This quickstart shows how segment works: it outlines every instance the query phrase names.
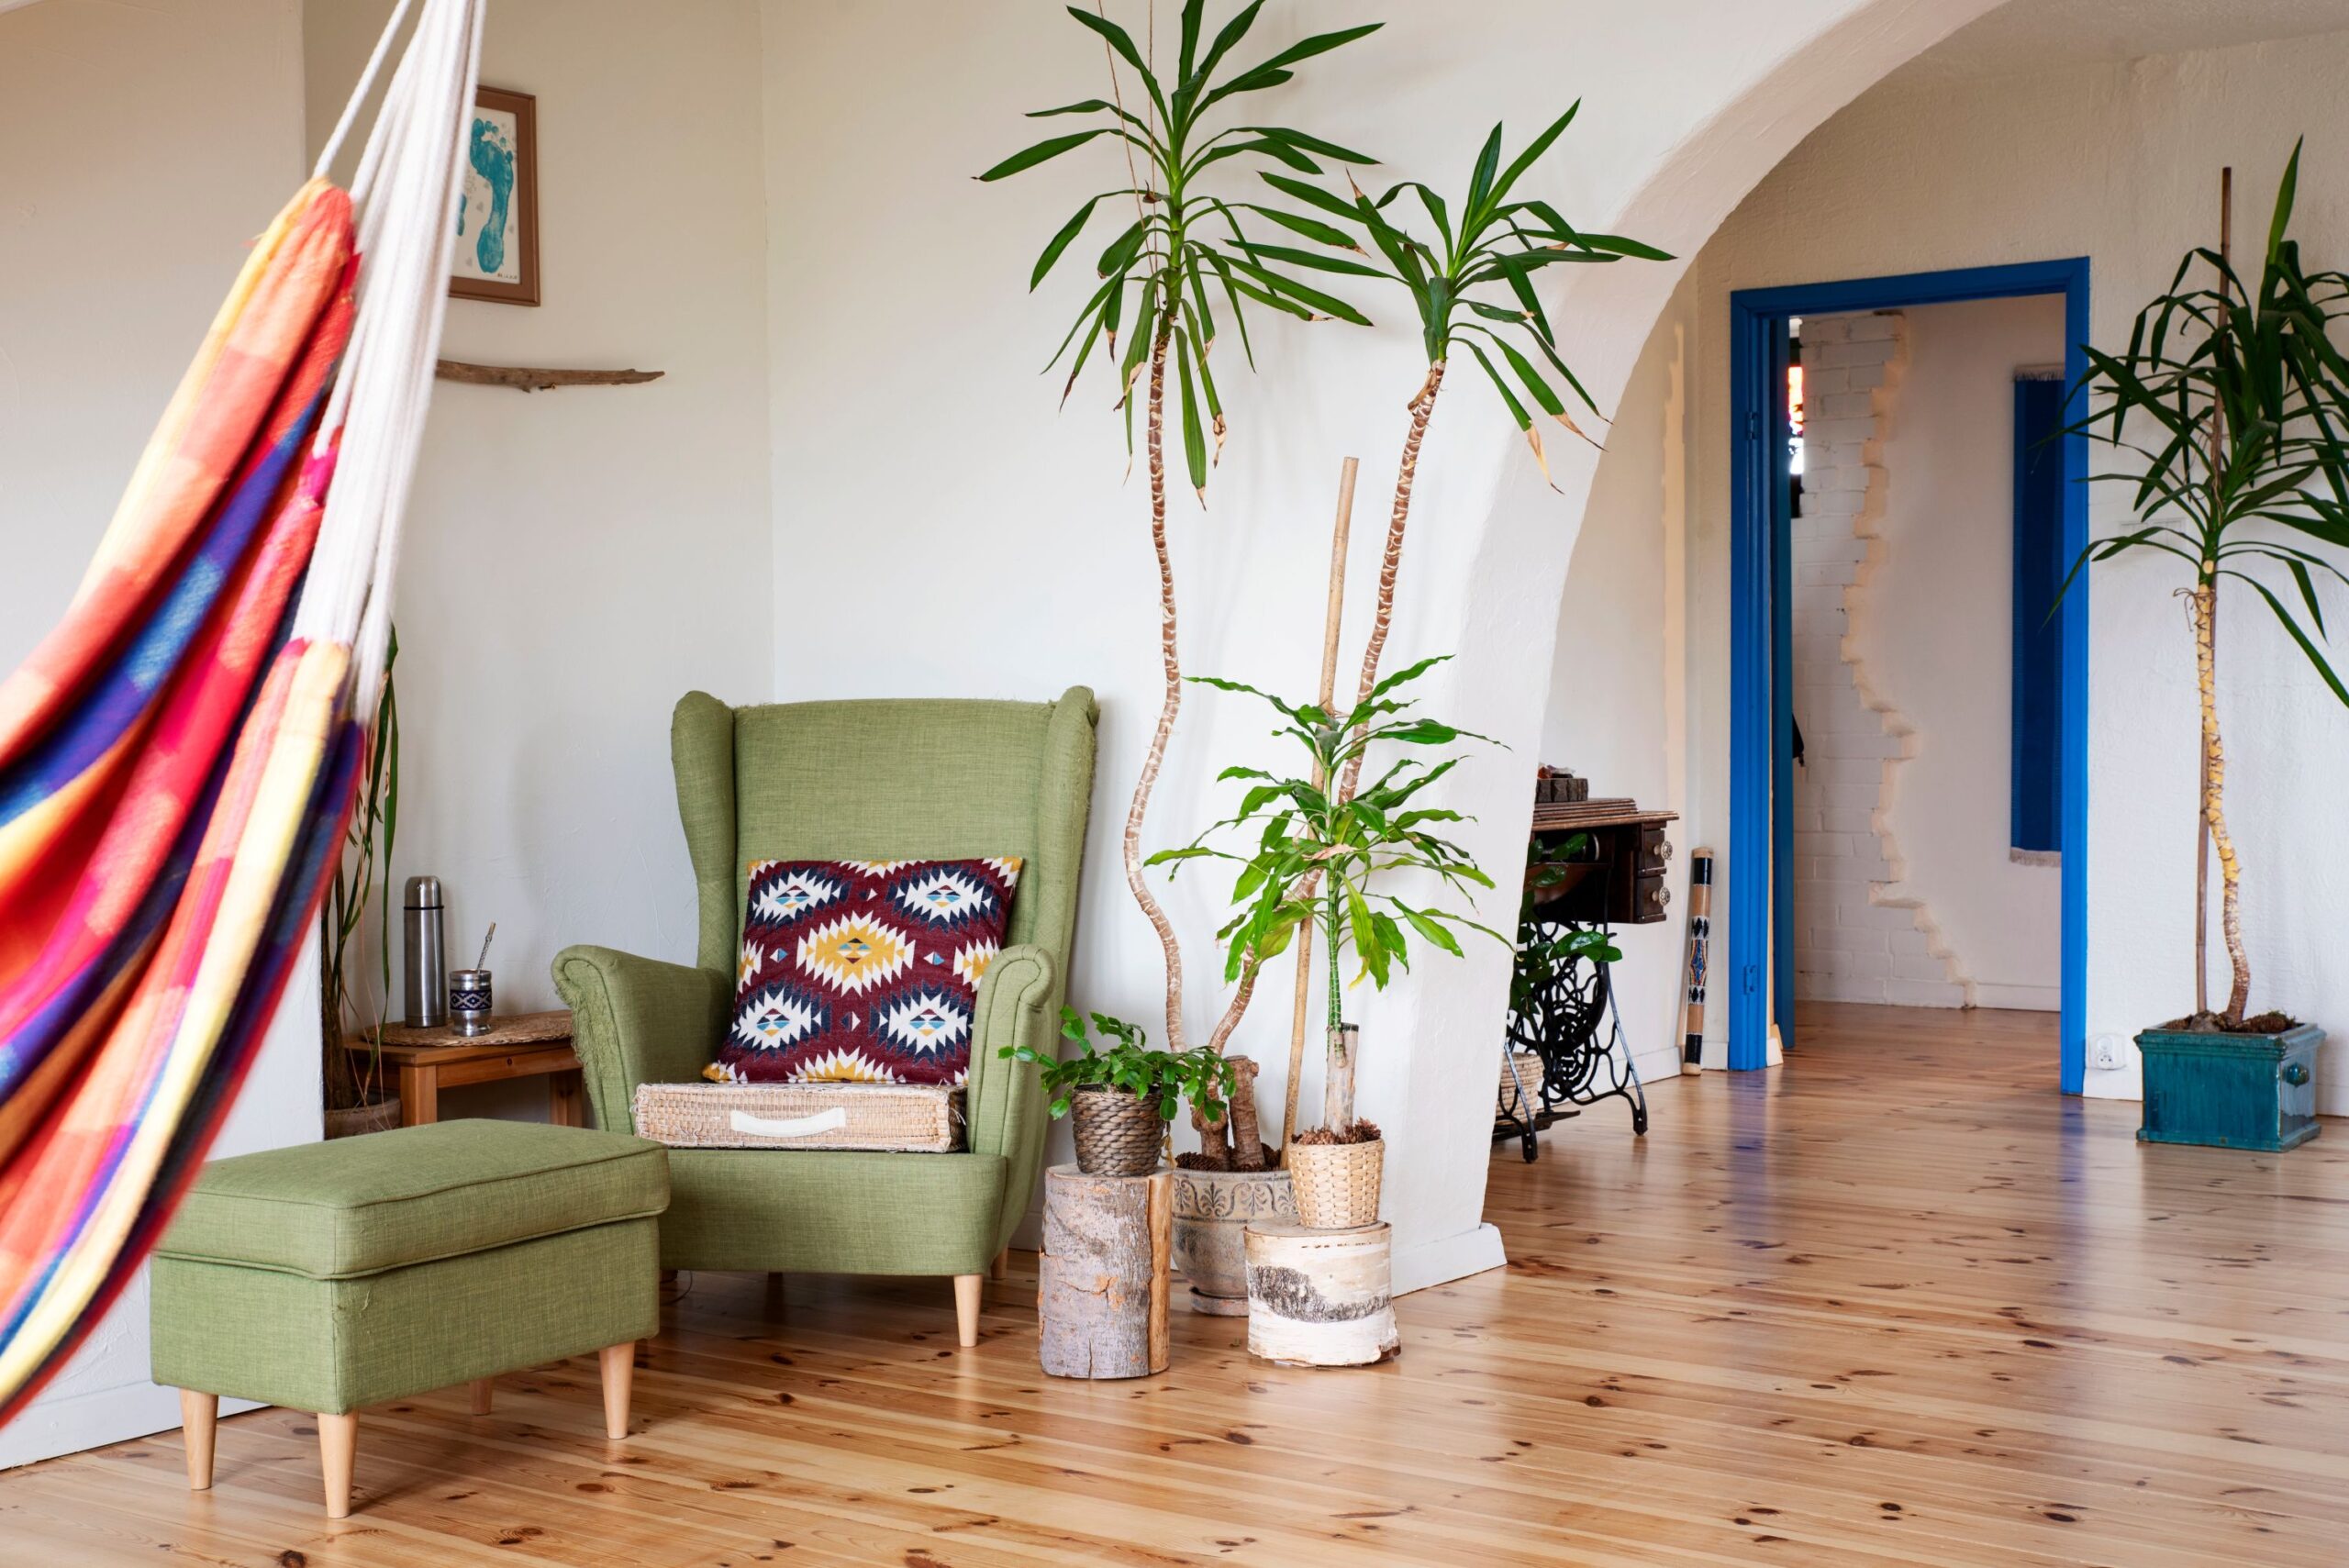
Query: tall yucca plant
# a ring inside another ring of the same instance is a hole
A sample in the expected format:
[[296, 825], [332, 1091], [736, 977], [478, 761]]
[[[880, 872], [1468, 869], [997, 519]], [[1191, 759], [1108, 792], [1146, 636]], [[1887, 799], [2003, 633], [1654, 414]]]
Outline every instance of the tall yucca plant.
[[[1178, 61], [1172, 79], [1156, 73], [1153, 55], [1119, 25], [1072, 5], [1068, 15], [1101, 38], [1110, 55], [1112, 95], [1034, 112], [1030, 117], [1091, 117], [1102, 123], [1039, 141], [979, 175], [989, 183], [1017, 174], [1105, 137], [1120, 144], [1130, 183], [1090, 196], [1052, 237], [1031, 270], [1032, 293], [1105, 207], [1119, 216], [1130, 199], [1134, 214], [1097, 257], [1097, 284], [1047, 368], [1071, 360], [1063, 400], [1098, 349], [1114, 366], [1130, 451], [1135, 384], [1146, 373], [1144, 432], [1153, 546], [1159, 569], [1163, 704], [1124, 825], [1123, 862], [1128, 886], [1160, 938], [1166, 967], [1165, 1040], [1171, 1051], [1183, 1050], [1183, 973], [1177, 934], [1142, 878], [1141, 829], [1183, 694], [1175, 585], [1168, 549], [1163, 447], [1168, 361], [1174, 365], [1186, 474], [1203, 502], [1212, 458], [1220, 449], [1227, 426], [1211, 361], [1223, 306], [1252, 367], [1246, 313], [1256, 306], [1308, 320], [1330, 317], [1367, 324], [1356, 308], [1297, 278], [1294, 264], [1307, 253], [1252, 238], [1268, 224], [1322, 243], [1346, 246], [1346, 236], [1315, 218], [1225, 195], [1221, 187], [1245, 167], [1269, 162], [1303, 174], [1321, 174], [1320, 159], [1366, 164], [1375, 161], [1322, 139], [1277, 125], [1222, 125], [1234, 100], [1291, 82], [1296, 65], [1378, 30], [1375, 22], [1308, 37], [1243, 69], [1226, 66], [1262, 13], [1264, 0], [1251, 0], [1202, 49], [1206, 0], [1187, 0], [1180, 11]], [[1119, 83], [1119, 61], [1138, 77], [1141, 93], [1130, 105]]]
[[[2142, 470], [2093, 477], [2129, 485], [2138, 527], [2091, 544], [2074, 565], [2065, 590], [2088, 562], [2154, 550], [2186, 562], [2192, 577], [2185, 595], [2195, 644], [2200, 722], [2200, 814], [2221, 868], [2222, 926], [2233, 976], [2224, 1012], [2212, 1016], [2206, 996], [2207, 938], [2198, 922], [2196, 984], [2198, 1027], [2239, 1027], [2249, 1006], [2250, 968], [2241, 929], [2239, 860], [2226, 823], [2223, 797], [2225, 762], [2215, 696], [2216, 628], [2221, 579], [2245, 584], [2268, 607], [2337, 697], [2349, 697], [2320, 645], [2326, 636], [2318, 578], [2349, 581], [2333, 562], [2292, 539], [2349, 550], [2349, 365], [2329, 339], [2331, 326], [2349, 306], [2349, 274], [2306, 271], [2289, 230], [2300, 151], [2297, 144], [2280, 183], [2254, 290], [2221, 252], [2198, 248], [2183, 258], [2168, 289], [2138, 312], [2127, 348], [2116, 355], [2086, 346], [2087, 413], [2072, 428], [2138, 456]], [[2210, 286], [2187, 287], [2187, 274], [2199, 265], [2212, 269]]]
[[[1635, 239], [1576, 229], [1546, 200], [1512, 198], [1521, 179], [1553, 146], [1575, 117], [1578, 101], [1503, 167], [1504, 128], [1497, 124], [1483, 145], [1457, 211], [1432, 188], [1417, 181], [1399, 183], [1375, 200], [1355, 187], [1344, 197], [1288, 174], [1264, 172], [1271, 186], [1367, 235], [1375, 256], [1360, 251], [1346, 230], [1322, 237], [1322, 250], [1293, 252], [1289, 259], [1327, 272], [1375, 277], [1398, 284], [1409, 294], [1419, 317], [1429, 368], [1413, 396], [1391, 506], [1375, 614], [1358, 680], [1357, 706], [1371, 701], [1387, 637], [1419, 454], [1453, 354], [1464, 347], [1489, 378], [1547, 474], [1549, 467], [1535, 411], [1578, 436], [1585, 435], [1568, 411], [1567, 395], [1596, 414], [1596, 406], [1564, 358], [1534, 285], [1541, 269], [1563, 263], [1609, 263], [1626, 257], [1668, 261], [1667, 253]], [[1437, 237], [1433, 244], [1412, 235], [1388, 211], [1407, 193], [1415, 197]], [[1340, 795], [1350, 797], [1358, 782], [1363, 755], [1357, 751], [1348, 762]]]

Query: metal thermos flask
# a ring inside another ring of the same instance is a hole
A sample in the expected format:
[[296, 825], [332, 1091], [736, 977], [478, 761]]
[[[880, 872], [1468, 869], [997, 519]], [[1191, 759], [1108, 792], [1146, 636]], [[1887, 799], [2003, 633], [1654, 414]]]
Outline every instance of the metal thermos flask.
[[412, 1028], [436, 1028], [447, 1024], [447, 970], [444, 942], [444, 912], [441, 885], [437, 876], [411, 876], [406, 883], [404, 942], [406, 1024]]

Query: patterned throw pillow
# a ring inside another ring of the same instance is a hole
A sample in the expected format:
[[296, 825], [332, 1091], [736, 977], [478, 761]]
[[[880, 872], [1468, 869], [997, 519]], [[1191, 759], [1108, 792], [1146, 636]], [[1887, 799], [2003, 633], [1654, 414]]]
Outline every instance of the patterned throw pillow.
[[961, 1084], [967, 1076], [978, 984], [1002, 942], [1022, 861], [1015, 857], [978, 861], [760, 862], [751, 863], [732, 1029], [705, 1076], [718, 1082], [829, 1082]]

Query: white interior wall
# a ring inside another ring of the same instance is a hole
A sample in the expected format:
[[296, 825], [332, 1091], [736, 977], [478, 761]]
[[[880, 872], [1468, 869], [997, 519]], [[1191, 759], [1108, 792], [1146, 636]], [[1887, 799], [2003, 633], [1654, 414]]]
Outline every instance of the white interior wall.
[[[0, 669], [14, 668], [62, 614], [150, 432], [257, 234], [300, 181], [301, 17], [296, 0], [154, 0], [132, 9], [91, 0], [53, 0], [0, 17]], [[178, 1425], [176, 1396], [148, 1381], [147, 1293], [143, 1274], [39, 1400], [0, 1431], [0, 1468]], [[317, 1138], [320, 1127], [314, 958], [306, 952], [217, 1151], [233, 1153]]]
[[[1101, 43], [1054, 8], [950, 7], [918, 0], [813, 6], [765, 0], [771, 244], [777, 696], [1050, 695], [1080, 680], [1103, 697], [1102, 747], [1078, 947], [1077, 1001], [1145, 1021], [1159, 1013], [1160, 955], [1119, 880], [1114, 836], [1157, 700], [1143, 485], [1131, 479], [1105, 384], [1094, 381], [1056, 413], [1059, 380], [1036, 374], [1082, 298], [1084, 262], [1108, 236], [1073, 248], [1076, 265], [1024, 297], [1035, 253], [1087, 194], [1126, 182], [1115, 151], [1076, 155], [996, 186], [969, 177], [1040, 133], [1020, 113], [1100, 90]], [[1581, 118], [1526, 185], [1577, 220], [1692, 253], [1731, 204], [1811, 126], [1882, 73], [1989, 7], [1989, 0], [1799, 0], [1763, 8], [1692, 0], [1567, 13], [1532, 0], [1492, 0], [1466, 30], [1442, 6], [1394, 7], [1381, 34], [1310, 66], [1255, 108], [1387, 159], [1372, 179], [1421, 177], [1456, 190], [1496, 118], [1520, 145], [1579, 94]], [[1307, 693], [1316, 675], [1330, 500], [1342, 455], [1364, 459], [1347, 645], [1357, 650], [1376, 568], [1375, 539], [1410, 397], [1425, 369], [1406, 304], [1368, 294], [1378, 329], [1265, 323], [1254, 338], [1261, 375], [1227, 371], [1222, 390], [1233, 429], [1204, 516], [1178, 498], [1173, 522], [1187, 668]], [[1486, 865], [1520, 863], [1564, 569], [1596, 463], [1562, 433], [1549, 443], [1558, 492], [1545, 488], [1496, 398], [1458, 366], [1424, 452], [1390, 661], [1446, 650], [1459, 656], [1427, 683], [1427, 709], [1504, 741], [1453, 774], [1448, 802], [1476, 817], [1462, 837]], [[1397, 1226], [1397, 1285], [1406, 1290], [1501, 1262], [1497, 1233], [1480, 1223], [1508, 954], [1484, 942], [1464, 962], [1424, 962], [1409, 984], [1364, 1000], [1362, 1109], [1388, 1131], [1386, 1218]], [[1599, 404], [1611, 409], [1682, 267], [1553, 268], [1567, 348]], [[1146, 840], [1177, 843], [1219, 812], [1209, 780], [1227, 762], [1272, 759], [1264, 721], [1237, 700], [1194, 695], [1170, 753]], [[1188, 945], [1190, 1029], [1202, 1032], [1222, 1001], [1207, 946], [1220, 912], [1208, 883], [1185, 879], [1168, 906]], [[1286, 973], [1276, 972], [1234, 1043], [1268, 1063], [1262, 1091], [1275, 1104], [1286, 1051]], [[1266, 11], [1252, 50], [1360, 19], [1358, 6], [1308, 0]], [[1516, 898], [1501, 892], [1477, 909], [1486, 924], [1508, 925]], [[1691, 734], [1720, 721], [1709, 693], [1687, 706]]]
[[[537, 95], [543, 305], [536, 308], [464, 300], [450, 302], [443, 353], [486, 363], [661, 370], [655, 384], [531, 394], [441, 382], [437, 387], [401, 563], [397, 605], [403, 789], [394, 875], [439, 874], [448, 894], [448, 950], [470, 958], [489, 921], [499, 926], [491, 959], [500, 1012], [558, 1006], [548, 967], [562, 947], [584, 940], [690, 962], [697, 929], [690, 870], [677, 817], [667, 738], [674, 702], [696, 687], [735, 702], [764, 700], [772, 682], [764, 266], [760, 18], [751, 0], [689, 0], [662, 6], [657, 23], [630, 0], [495, 0], [484, 40], [483, 82]], [[390, 9], [389, 0], [308, 0], [309, 144], [321, 145]], [[442, 1114], [542, 1115], [544, 1090], [529, 1081], [450, 1095]]]
[[[2349, 250], [2349, 125], [2320, 111], [2349, 61], [2349, 34], [2116, 62], [2085, 63], [1955, 82], [1912, 72], [1863, 95], [1803, 140], [1734, 210], [1698, 258], [1690, 375], [1687, 755], [1689, 818], [1724, 821], [1728, 804], [1729, 440], [1728, 295], [1736, 289], [2082, 255], [2092, 261], [2092, 333], [2099, 342], [2124, 341], [2136, 307], [2166, 284], [2181, 253], [2215, 237], [2218, 166], [2236, 167], [2238, 236], [2263, 233], [2275, 181], [2297, 135], [2307, 134], [2297, 228], [2311, 259], [2335, 266]], [[2095, 569], [2091, 633], [2088, 1032], [2119, 1047], [2122, 1068], [2088, 1071], [2088, 1094], [2132, 1098], [2139, 1091], [2132, 1033], [2190, 1006], [2196, 721], [2191, 647], [2166, 563], [2145, 558]], [[2225, 618], [2220, 694], [2230, 751], [2230, 815], [2245, 866], [2245, 921], [2254, 963], [2254, 1006], [2277, 1006], [2336, 1029], [2349, 1026], [2349, 979], [2328, 962], [2325, 936], [2349, 911], [2349, 878], [2323, 849], [2340, 838], [2326, 783], [2349, 763], [2349, 727], [2338, 705], [2254, 599]], [[2349, 1114], [2349, 1061], [2336, 1042], [2321, 1063], [2321, 1109]], [[2091, 513], [2099, 537], [2125, 523], [2125, 490], [2098, 486]], [[1652, 585], [1627, 579], [1611, 591], [1640, 600]], [[1626, 405], [1618, 423], [1648, 417]]]
[[[1590, 780], [1593, 795], [1632, 796], [1644, 807], [1683, 813], [1667, 830], [1675, 851], [1666, 880], [1671, 895], [1663, 922], [1619, 928], [1615, 939], [1624, 956], [1613, 970], [1615, 998], [1641, 1078], [1659, 1084], [1679, 1071], [1689, 853], [1708, 845], [1723, 856], [1718, 824], [1692, 808], [1684, 786], [1687, 691], [1685, 666], [1686, 543], [1685, 450], [1686, 385], [1692, 355], [1696, 291], [1693, 277], [1674, 293], [1631, 373], [1597, 472], [1562, 595], [1539, 761], [1568, 767]], [[1709, 1010], [1708, 1036], [1721, 1039], [1720, 1008]]]
[[1904, 859], [1902, 882], [1923, 903], [1971, 979], [1977, 1006], [2055, 1009], [2061, 999], [2060, 869], [2010, 858], [2013, 574], [2013, 385], [2017, 371], [2063, 365], [2064, 300], [2060, 295], [1930, 306], [1905, 310], [1909, 364], [1885, 434], [1883, 459], [1890, 493], [1882, 531], [1885, 559], [1868, 584], [1869, 610], [1852, 628], [1879, 688], [1915, 728], [1913, 755], [1901, 764], [1887, 824]]

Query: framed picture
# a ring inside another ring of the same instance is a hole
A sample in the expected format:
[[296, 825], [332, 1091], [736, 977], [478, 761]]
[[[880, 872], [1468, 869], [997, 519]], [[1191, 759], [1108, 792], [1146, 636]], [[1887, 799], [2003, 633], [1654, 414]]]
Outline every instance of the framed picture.
[[540, 303], [535, 95], [483, 87], [478, 91], [469, 141], [467, 179], [460, 206], [451, 283], [451, 296], [536, 306]]

